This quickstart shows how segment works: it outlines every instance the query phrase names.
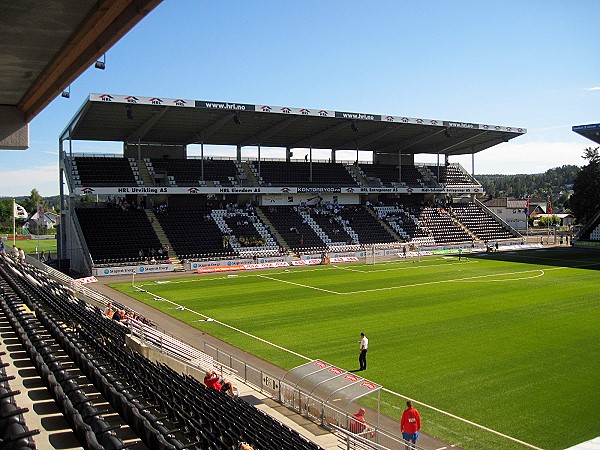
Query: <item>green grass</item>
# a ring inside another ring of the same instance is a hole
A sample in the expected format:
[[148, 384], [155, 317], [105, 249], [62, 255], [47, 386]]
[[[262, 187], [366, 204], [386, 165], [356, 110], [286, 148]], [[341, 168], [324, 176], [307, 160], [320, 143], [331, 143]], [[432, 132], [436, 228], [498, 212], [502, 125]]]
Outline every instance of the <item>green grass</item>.
[[[54, 258], [56, 256], [57, 246], [57, 242], [56, 238], [52, 239], [40, 239], [39, 241], [36, 239], [28, 239], [16, 240], [16, 246], [22, 248], [26, 254], [31, 255], [36, 253], [36, 248], [38, 248], [38, 253], [43, 250], [47, 253], [51, 252]], [[13, 243], [12, 235], [9, 235], [7, 240], [5, 241], [6, 251], [11, 251]]]
[[[370, 339], [367, 372], [360, 373], [386, 388], [545, 449], [561, 449], [600, 435], [600, 297], [600, 253], [581, 250], [559, 249], [465, 258], [428, 258], [418, 262], [404, 261], [371, 266], [354, 264], [249, 273], [230, 278], [226, 275], [202, 276], [165, 282], [144, 281], [146, 290], [221, 322], [311, 358], [322, 359], [350, 371], [357, 368], [359, 332], [364, 331]], [[125, 282], [114, 287], [219, 338], [287, 369], [303, 363], [302, 359], [215, 322], [193, 322], [198, 316], [189, 311], [176, 311], [170, 303], [153, 301], [148, 294], [136, 292]], [[512, 448], [520, 447], [421, 407], [424, 431], [467, 449]], [[400, 399], [384, 393], [382, 411], [398, 419], [402, 408]]]

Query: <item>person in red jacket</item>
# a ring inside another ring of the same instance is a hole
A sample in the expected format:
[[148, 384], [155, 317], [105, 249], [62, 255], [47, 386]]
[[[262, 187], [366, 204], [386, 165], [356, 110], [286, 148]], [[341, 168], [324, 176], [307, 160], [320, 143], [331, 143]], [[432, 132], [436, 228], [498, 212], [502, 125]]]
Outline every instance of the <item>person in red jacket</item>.
[[365, 416], [366, 409], [361, 407], [358, 412], [352, 415], [350, 420], [350, 424], [349, 428], [351, 432], [358, 434], [364, 432], [367, 428]]
[[233, 397], [234, 393], [232, 384], [226, 380], [221, 378], [215, 371], [209, 371], [211, 370], [205, 372], [204, 382], [207, 387], [228, 394]]
[[400, 423], [400, 430], [402, 433], [403, 438], [406, 442], [405, 449], [416, 448], [416, 442], [419, 436], [419, 430], [421, 426], [420, 413], [412, 406], [412, 402], [410, 400], [406, 402], [407, 408], [403, 413]]

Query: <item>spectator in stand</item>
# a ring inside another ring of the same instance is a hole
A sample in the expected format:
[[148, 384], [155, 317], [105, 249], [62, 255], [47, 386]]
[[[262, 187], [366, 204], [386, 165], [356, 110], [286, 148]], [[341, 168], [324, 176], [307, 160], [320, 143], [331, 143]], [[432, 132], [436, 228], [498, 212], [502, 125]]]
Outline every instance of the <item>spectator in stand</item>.
[[403, 439], [406, 441], [405, 448], [407, 450], [416, 448], [416, 442], [419, 437], [419, 432], [421, 425], [420, 413], [412, 406], [412, 403], [409, 399], [406, 403], [407, 409], [403, 412], [400, 424], [400, 430], [402, 433]]
[[240, 442], [237, 448], [237, 450], [254, 450], [253, 447], [245, 442]]
[[222, 379], [219, 374], [214, 371], [206, 371], [204, 379], [204, 382], [207, 387], [213, 389], [220, 391], [220, 392], [228, 394], [233, 397], [234, 393], [232, 384], [225, 379]]
[[5, 244], [3, 239], [0, 239], [0, 253], [3, 254], [5, 253]]
[[14, 260], [17, 261], [19, 258], [19, 249], [15, 246], [17, 245], [13, 245], [12, 250], [12, 255]]
[[23, 249], [21, 248], [19, 248], [18, 251], [18, 256], [19, 262], [23, 264], [25, 261], [25, 254]]

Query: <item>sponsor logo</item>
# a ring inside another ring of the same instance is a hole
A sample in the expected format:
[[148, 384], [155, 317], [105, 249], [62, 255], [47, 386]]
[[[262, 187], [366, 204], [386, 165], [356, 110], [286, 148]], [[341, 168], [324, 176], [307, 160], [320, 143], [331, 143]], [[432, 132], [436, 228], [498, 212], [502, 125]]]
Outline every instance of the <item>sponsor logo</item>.
[[431, 120], [430, 123], [432, 125], [437, 125], [438, 123], [438, 121], [436, 120]]
[[377, 117], [375, 115], [358, 113], [342, 112], [336, 112], [336, 117], [343, 118], [353, 119], [366, 120], [372, 120], [370, 121], [376, 120]]
[[181, 99], [176, 99], [172, 101], [175, 106], [184, 106], [188, 103], [185, 100]]
[[328, 364], [322, 361], [315, 361], [314, 364], [319, 367], [324, 368], [325, 368], [329, 365]]
[[152, 104], [157, 105], [161, 105], [163, 104], [163, 100], [155, 97], [156, 98], [152, 98], [148, 101]]
[[281, 192], [284, 193], [289, 193], [290, 191], [290, 189], [286, 187], [282, 188], [281, 187]]
[[357, 382], [360, 378], [354, 375], [350, 374], [347, 374], [343, 377], [346, 379], [347, 379], [352, 382]]
[[268, 106], [264, 105], [266, 106], [261, 106], [259, 109], [264, 112], [271, 112], [272, 108], [269, 106]]
[[400, 121], [405, 123], [409, 122], [409, 119], [406, 117], [402, 117], [400, 120]]
[[360, 383], [361, 388], [362, 387], [364, 387], [370, 390], [376, 389], [376, 385], [373, 383], [368, 381], [364, 381]]
[[487, 125], [483, 125], [483, 129], [485, 129], [485, 130], [489, 129], [489, 126]]
[[392, 116], [386, 116], [386, 120], [389, 121], [394, 121], [394, 117]]
[[145, 268], [140, 266], [138, 271], [140, 272], [144, 272], [145, 270]]
[[328, 112], [324, 110], [321, 110], [317, 113], [321, 116], [328, 116], [329, 114]]
[[137, 97], [133, 96], [126, 96], [125, 99], [127, 103], [130, 103], [137, 104], [139, 100]]
[[423, 119], [416, 119], [416, 123], [421, 124], [424, 122]]
[[105, 269], [103, 272], [105, 273], [103, 274], [109, 274], [110, 272], [110, 270], [109, 269]]
[[283, 113], [289, 114], [290, 112], [291, 114], [291, 109], [287, 107], [284, 107], [279, 110]]
[[350, 187], [346, 189], [346, 192], [351, 193], [355, 192], [353, 191], [355, 190], [351, 187]]
[[304, 187], [298, 187], [297, 190], [298, 193], [314, 193], [318, 192], [337, 193], [341, 193], [341, 188], [337, 187]]
[[335, 367], [331, 367], [329, 370], [329, 372], [339, 375], [343, 373], [344, 372], [340, 369]]
[[247, 110], [246, 105], [234, 103], [227, 103], [207, 102], [199, 102], [201, 107], [202, 106], [209, 108], [223, 109], [236, 110]]
[[477, 124], [462, 122], [452, 122], [448, 121], [447, 123], [445, 120], [444, 125], [449, 127], [468, 128], [472, 129], [474, 128], [478, 128]]
[[199, 189], [195, 187], [190, 187], [188, 190], [189, 193], [195, 194], [199, 192]]
[[300, 113], [304, 115], [306, 115], [310, 114], [310, 110], [306, 109], [307, 108], [302, 108], [301, 110], [300, 108]]
[[114, 97], [108, 94], [103, 94], [98, 97], [103, 101], [109, 102], [113, 101]]
[[89, 187], [83, 187], [81, 191], [83, 195], [89, 194], [94, 192], [94, 189]]

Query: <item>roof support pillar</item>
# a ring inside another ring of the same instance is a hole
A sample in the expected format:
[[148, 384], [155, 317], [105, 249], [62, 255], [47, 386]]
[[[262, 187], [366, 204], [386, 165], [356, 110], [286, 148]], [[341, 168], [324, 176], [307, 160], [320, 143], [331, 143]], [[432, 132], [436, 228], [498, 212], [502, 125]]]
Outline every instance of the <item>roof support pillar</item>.
[[[258, 144], [258, 177], [259, 181], [261, 177], [261, 146], [262, 145]], [[241, 146], [240, 148], [240, 153], [241, 151]]]
[[400, 149], [398, 152], [398, 182], [401, 183], [402, 181], [402, 153]]
[[336, 162], [336, 151], [337, 150], [333, 149], [331, 151], [331, 156], [330, 161], [335, 164]]
[[201, 180], [204, 181], [204, 142], [201, 142]]
[[312, 157], [312, 145], [311, 143], [309, 150], [309, 180], [312, 184], [313, 180], [313, 176]]
[[237, 145], [236, 148], [236, 157], [237, 161], [241, 163], [242, 157], [242, 147], [241, 145]]
[[292, 153], [290, 147], [286, 147], [286, 151], [285, 156], [286, 163], [289, 163], [291, 159]]
[[472, 153], [472, 173], [471, 173], [474, 178], [475, 171], [474, 168], [474, 157], [475, 153], [473, 151]]

